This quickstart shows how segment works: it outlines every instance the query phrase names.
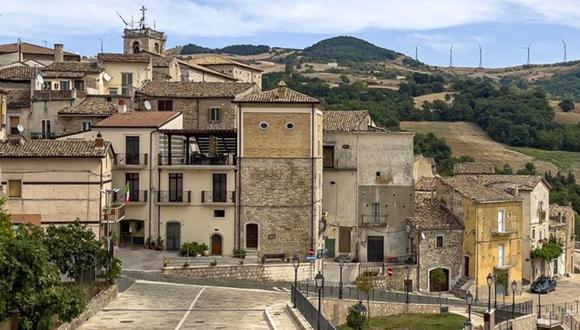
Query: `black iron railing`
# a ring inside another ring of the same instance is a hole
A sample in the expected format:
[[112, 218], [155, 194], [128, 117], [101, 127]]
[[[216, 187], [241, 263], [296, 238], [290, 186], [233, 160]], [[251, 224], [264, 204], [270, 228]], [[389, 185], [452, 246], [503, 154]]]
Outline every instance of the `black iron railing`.
[[125, 203], [126, 205], [130, 205], [131, 202], [147, 202], [148, 200], [148, 191], [146, 190], [132, 190], [130, 191], [129, 192], [129, 197], [128, 202], [127, 204], [127, 200], [125, 192], [114, 193], [113, 196], [113, 201], [121, 203]]
[[335, 326], [330, 323], [321, 312], [319, 315], [319, 310], [293, 285], [291, 285], [291, 301], [295, 303], [296, 307], [304, 317], [307, 321], [314, 329], [329, 330], [336, 330]]
[[174, 191], [158, 191], [157, 202], [160, 203], [190, 203], [191, 201], [191, 191], [183, 191], [178, 190]]
[[234, 165], [233, 157], [231, 157], [227, 154], [222, 154], [211, 157], [201, 154], [193, 154], [188, 157], [184, 155], [174, 155], [170, 156], [166, 154], [159, 154], [159, 165]]
[[30, 134], [30, 138], [33, 139], [54, 139], [56, 136], [56, 134], [52, 132], [44, 132], [46, 133], [40, 132], [31, 132]]
[[233, 191], [202, 191], [202, 204], [228, 203], [234, 203], [235, 199], [235, 192]]
[[115, 165], [147, 165], [148, 163], [148, 154], [146, 153], [116, 153]]
[[360, 224], [362, 226], [385, 226], [387, 223], [387, 215], [361, 215], [361, 219]]

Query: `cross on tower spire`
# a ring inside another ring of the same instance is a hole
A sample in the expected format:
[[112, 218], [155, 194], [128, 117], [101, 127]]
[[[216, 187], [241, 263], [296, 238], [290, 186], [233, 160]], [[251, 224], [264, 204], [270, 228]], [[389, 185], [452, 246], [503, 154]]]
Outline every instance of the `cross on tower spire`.
[[144, 6], [142, 6], [140, 10], [142, 12], [142, 16], [140, 20], [140, 28], [145, 28], [145, 13], [147, 10], [148, 9]]

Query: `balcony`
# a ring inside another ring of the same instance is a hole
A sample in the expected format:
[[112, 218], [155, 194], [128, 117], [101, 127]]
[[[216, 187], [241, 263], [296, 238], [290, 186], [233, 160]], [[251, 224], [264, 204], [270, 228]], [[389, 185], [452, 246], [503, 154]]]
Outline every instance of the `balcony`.
[[54, 139], [56, 136], [56, 134], [52, 132], [43, 133], [41, 132], [31, 132], [30, 134], [30, 138], [33, 139]]
[[116, 202], [111, 205], [112, 206], [106, 207], [105, 208], [104, 206], [102, 215], [103, 217], [103, 221], [117, 222], [125, 218], [125, 204], [123, 203]]
[[217, 155], [212, 157], [201, 154], [193, 154], [188, 157], [181, 155], [174, 155], [172, 156], [161, 154], [159, 156], [159, 165], [190, 165], [207, 166], [234, 165], [234, 157], [230, 157], [230, 154], [223, 154]]
[[138, 205], [142, 205], [148, 202], [148, 190], [137, 190], [135, 191], [130, 191], [129, 198], [129, 202], [126, 202], [125, 194], [120, 193], [118, 194], [114, 194], [113, 196], [113, 200], [117, 203], [125, 203], [125, 206]]
[[191, 191], [158, 191], [157, 198], [157, 204], [162, 205], [185, 205], [191, 203]]
[[114, 165], [118, 167], [146, 167], [148, 164], [148, 154], [146, 153], [133, 154], [121, 153], [117, 153]]
[[222, 192], [218, 191], [202, 191], [202, 197], [201, 203], [206, 205], [227, 204], [233, 204], [235, 201], [235, 192], [233, 191]]
[[367, 226], [371, 227], [376, 226], [386, 226], [387, 224], [387, 215], [362, 215], [361, 218], [360, 225], [363, 226]]
[[512, 228], [510, 227], [512, 226], [505, 226], [504, 228], [500, 228], [496, 227], [491, 231], [492, 236], [508, 236], [517, 233], [517, 230]]

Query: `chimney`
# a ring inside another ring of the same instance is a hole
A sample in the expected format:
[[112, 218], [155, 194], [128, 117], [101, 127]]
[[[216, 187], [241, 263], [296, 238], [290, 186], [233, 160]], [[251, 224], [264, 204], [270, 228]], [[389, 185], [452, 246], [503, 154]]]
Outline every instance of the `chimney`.
[[16, 135], [9, 135], [8, 137], [8, 141], [9, 145], [15, 146], [24, 145], [26, 142], [26, 140], [22, 135], [18, 134]]
[[100, 132], [99, 132], [95, 140], [95, 148], [104, 148], [104, 141]]
[[64, 60], [64, 45], [62, 44], [56, 44], [55, 42], [54, 47], [54, 61], [57, 62], [63, 62]]
[[218, 148], [218, 144], [216, 136], [209, 136], [209, 149], [208, 153], [210, 157], [216, 156], [217, 154]]
[[20, 37], [18, 40], [18, 62], [22, 63], [23, 61], [24, 63], [22, 48], [22, 43]]
[[127, 111], [127, 105], [125, 104], [118, 104], [117, 109], [118, 113], [126, 113]]

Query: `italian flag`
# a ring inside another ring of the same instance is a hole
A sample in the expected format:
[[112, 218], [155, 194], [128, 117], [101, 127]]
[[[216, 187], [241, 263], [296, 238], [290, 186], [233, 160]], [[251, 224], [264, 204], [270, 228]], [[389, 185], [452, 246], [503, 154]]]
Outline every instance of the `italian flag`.
[[124, 190], [125, 194], [125, 203], [129, 203], [130, 201], [130, 187], [129, 183], [127, 183]]

